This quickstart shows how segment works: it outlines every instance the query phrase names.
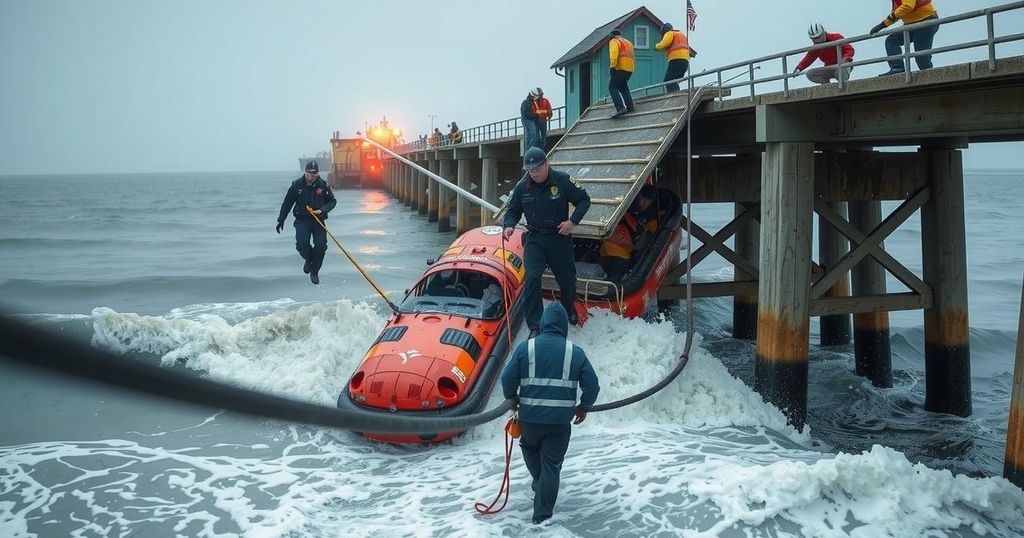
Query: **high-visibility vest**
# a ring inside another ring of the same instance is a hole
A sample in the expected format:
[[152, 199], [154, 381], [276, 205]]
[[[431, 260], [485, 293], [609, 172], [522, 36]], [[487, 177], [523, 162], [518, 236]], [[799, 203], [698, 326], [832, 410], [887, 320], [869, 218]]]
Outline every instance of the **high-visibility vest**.
[[689, 57], [688, 37], [680, 31], [674, 29], [670, 31], [674, 34], [672, 43], [668, 46], [667, 52], [671, 55], [674, 51], [685, 50], [687, 58]]
[[599, 254], [603, 256], [620, 258], [628, 260], [631, 256], [634, 244], [634, 238], [639, 230], [639, 225], [635, 217], [632, 213], [627, 211], [622, 221], [616, 227], [611, 236], [604, 240], [599, 250]]
[[619, 46], [619, 58], [627, 58], [634, 59], [634, 52], [633, 45], [626, 39], [620, 36], [616, 36], [614, 39], [616, 40]]

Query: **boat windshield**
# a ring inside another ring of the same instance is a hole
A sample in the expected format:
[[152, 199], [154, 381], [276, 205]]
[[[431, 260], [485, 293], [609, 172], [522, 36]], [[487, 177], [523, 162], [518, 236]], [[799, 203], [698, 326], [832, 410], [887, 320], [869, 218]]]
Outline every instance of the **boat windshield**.
[[399, 309], [404, 313], [444, 313], [479, 319], [498, 319], [504, 314], [503, 292], [497, 280], [486, 273], [469, 270], [445, 270], [432, 273], [418, 283], [408, 294]]

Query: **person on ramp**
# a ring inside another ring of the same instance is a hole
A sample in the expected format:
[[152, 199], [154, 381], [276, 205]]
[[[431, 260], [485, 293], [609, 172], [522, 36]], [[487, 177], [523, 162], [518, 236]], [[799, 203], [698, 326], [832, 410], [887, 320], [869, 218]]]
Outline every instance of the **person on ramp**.
[[[319, 175], [317, 162], [313, 160], [306, 163], [304, 176], [293, 181], [288, 190], [280, 209], [275, 231], [280, 234], [289, 211], [293, 212], [296, 244], [296, 249], [305, 261], [303, 271], [310, 275], [310, 279], [313, 284], [319, 284], [319, 270], [321, 269], [327, 247], [325, 230], [310, 214], [306, 208], [310, 206], [321, 221], [326, 221], [329, 212], [336, 206], [336, 200], [329, 186]], [[312, 246], [309, 244], [312, 237]]]
[[[551, 303], [544, 309], [540, 335], [519, 343], [502, 375], [502, 387], [505, 398], [517, 401], [521, 430], [520, 444], [524, 460], [531, 475], [534, 494], [532, 522], [538, 524], [551, 517], [558, 494], [561, 468], [569, 443], [572, 424], [581, 424], [593, 406], [600, 390], [598, 378], [583, 349], [566, 339], [568, 320], [565, 310], [560, 303]], [[577, 406], [577, 388], [581, 391]]]
[[[562, 304], [568, 313], [569, 324], [579, 325], [579, 319], [574, 306], [576, 295], [576, 271], [572, 239], [573, 228], [582, 220], [591, 205], [587, 192], [571, 181], [568, 174], [550, 168], [545, 151], [533, 146], [526, 151], [523, 168], [529, 176], [518, 183], [513, 189], [503, 221], [503, 232], [506, 240], [511, 237], [514, 228], [525, 214], [527, 231], [524, 237], [525, 282], [523, 288], [525, 315], [531, 338], [539, 334], [542, 309], [541, 280], [545, 267], [550, 267], [558, 285]], [[569, 216], [569, 203], [576, 207]]]

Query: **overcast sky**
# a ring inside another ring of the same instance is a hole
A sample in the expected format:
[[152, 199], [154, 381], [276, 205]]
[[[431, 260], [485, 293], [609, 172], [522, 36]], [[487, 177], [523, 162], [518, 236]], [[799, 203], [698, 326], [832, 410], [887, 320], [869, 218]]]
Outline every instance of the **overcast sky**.
[[[517, 116], [519, 103], [530, 87], [541, 85], [555, 106], [563, 105], [563, 81], [548, 66], [593, 29], [641, 5], [620, 0], [414, 1], [246, 0], [106, 1], [0, 0], [0, 174], [278, 170], [296, 169], [296, 156], [327, 149], [332, 130], [350, 134], [384, 115], [409, 135], [428, 131], [431, 113], [439, 127], [455, 119], [463, 128]], [[695, 71], [807, 45], [806, 27], [815, 20], [849, 36], [863, 33], [887, 15], [889, 0], [814, 3], [806, 0], [692, 0], [699, 15], [690, 41], [701, 53]], [[1024, 168], [1024, 144], [973, 145], [966, 155], [967, 167]], [[982, 25], [943, 26], [935, 46], [985, 37]], [[644, 4], [661, 18], [682, 27], [685, 0], [649, 0]], [[1004, 1], [936, 0], [941, 16], [996, 5]], [[1024, 27], [1024, 14], [997, 16], [996, 24], [1005, 34]], [[858, 46], [858, 58], [882, 54], [881, 39]], [[969, 56], [937, 56], [935, 65], [948, 65]], [[883, 68], [869, 66], [854, 75], [873, 76]], [[981, 49], [968, 58], [985, 58]], [[1021, 54], [1021, 46], [1004, 51]]]

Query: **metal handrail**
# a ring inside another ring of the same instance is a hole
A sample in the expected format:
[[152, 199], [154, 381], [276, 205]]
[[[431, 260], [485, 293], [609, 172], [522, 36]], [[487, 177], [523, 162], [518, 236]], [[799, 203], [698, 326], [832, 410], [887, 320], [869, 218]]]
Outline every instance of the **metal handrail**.
[[[714, 75], [720, 82], [724, 72], [747, 67], [748, 80], [727, 85], [720, 85], [718, 99], [723, 100], [724, 90], [746, 86], [750, 88], [749, 96], [753, 98], [756, 94], [756, 85], [783, 80], [784, 84], [783, 92], [788, 95], [790, 78], [801, 77], [802, 73], [788, 72], [787, 57], [831, 47], [836, 48], [838, 62], [835, 67], [839, 69], [899, 60], [904, 61], [905, 81], [912, 82], [910, 63], [912, 58], [987, 46], [988, 51], [987, 58], [990, 70], [994, 72], [997, 68], [995, 45], [1024, 39], [1024, 33], [1009, 34], [1001, 37], [996, 37], [994, 23], [995, 14], [1024, 8], [1024, 0], [902, 26], [895, 28], [891, 27], [874, 35], [866, 34], [768, 55], [735, 63], [672, 80], [630, 90], [632, 94], [641, 92], [649, 96], [653, 90], [664, 89], [665, 85], [671, 83], [684, 83], [692, 89], [694, 80]], [[910, 44], [909, 33], [915, 30], [973, 19], [986, 17], [987, 38], [944, 47], [912, 52], [909, 46], [904, 46], [904, 52], [896, 56], [885, 56], [852, 62], [842, 62], [841, 45], [856, 43], [890, 35], [899, 32], [903, 33], [904, 43]], [[760, 69], [760, 64], [781, 59], [783, 74], [754, 78], [754, 70]], [[840, 77], [839, 88], [845, 89], [846, 82]]]
[[[436, 145], [431, 145], [429, 141], [417, 140], [398, 146], [395, 150], [400, 153], [412, 151], [455, 146], [462, 144], [472, 144], [502, 139], [517, 138], [523, 135], [521, 116], [461, 130], [462, 140], [456, 145], [446, 138]], [[548, 129], [566, 129], [566, 122], [565, 105], [552, 110], [553, 115], [548, 121]]]

